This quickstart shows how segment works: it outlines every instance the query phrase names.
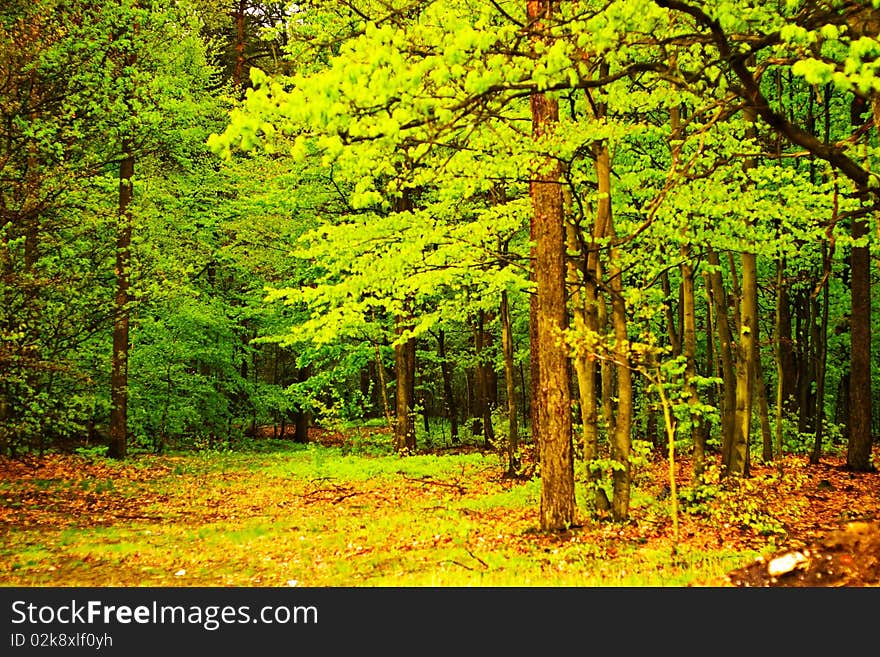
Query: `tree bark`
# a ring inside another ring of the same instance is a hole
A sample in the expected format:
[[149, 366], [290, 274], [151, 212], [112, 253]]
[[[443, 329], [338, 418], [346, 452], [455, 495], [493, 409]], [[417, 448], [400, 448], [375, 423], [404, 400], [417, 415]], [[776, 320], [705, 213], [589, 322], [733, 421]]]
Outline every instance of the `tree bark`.
[[[796, 401], [797, 368], [792, 338], [791, 303], [788, 287], [783, 277], [782, 286], [778, 293], [779, 314], [778, 325], [778, 347], [780, 351], [779, 357], [782, 365], [781, 391], [782, 399], [782, 408], [784, 412], [795, 410], [794, 405]], [[785, 264], [783, 262], [783, 272]]]
[[[611, 509], [613, 518], [619, 522], [628, 519], [631, 491], [631, 465], [630, 460], [633, 399], [632, 376], [625, 300], [623, 294], [623, 274], [619, 247], [615, 245], [610, 250], [608, 280], [611, 297], [611, 310], [614, 339], [613, 353], [617, 380], [617, 411], [611, 445], [611, 459], [617, 463], [612, 474], [612, 492]], [[606, 226], [606, 235], [614, 241], [615, 235], [611, 202], [611, 172], [610, 157], [606, 143], [594, 144], [598, 189], [598, 211], [600, 222]]]
[[116, 288], [114, 304], [113, 349], [111, 364], [111, 392], [110, 437], [107, 453], [108, 458], [123, 459], [127, 456], [128, 413], [128, 371], [130, 315], [129, 303], [132, 220], [130, 206], [133, 197], [132, 180], [134, 172], [134, 157], [131, 152], [131, 142], [126, 139], [123, 144], [124, 156], [120, 164], [119, 184], [118, 219], [115, 268]]
[[240, 98], [244, 98], [244, 67], [245, 59], [244, 52], [246, 43], [245, 30], [245, 17], [248, 2], [245, 0], [238, 0], [232, 13], [232, 16], [235, 22], [236, 33], [235, 44], [236, 59], [233, 74], [233, 87]]
[[[595, 484], [600, 478], [601, 470], [594, 468], [594, 461], [599, 458], [597, 374], [596, 359], [584, 350], [577, 349], [573, 358], [578, 390], [581, 419], [583, 456], [586, 466], [588, 483]], [[582, 259], [587, 273], [582, 275], [574, 259], [568, 262], [568, 278], [571, 289], [570, 293], [573, 322], [577, 336], [598, 336], [598, 323], [596, 307], [597, 294], [595, 272], [598, 255], [595, 232]], [[582, 249], [575, 227], [570, 221], [566, 226], [569, 252], [576, 253]], [[594, 486], [594, 500], [597, 510], [606, 511], [611, 507], [604, 489]]]
[[736, 379], [736, 409], [733, 436], [727, 456], [727, 466], [724, 472], [724, 476], [743, 477], [748, 476], [747, 460], [749, 447], [755, 373], [754, 359], [756, 354], [754, 343], [757, 324], [757, 259], [754, 253], [743, 252], [741, 256], [742, 270], [741, 281], [740, 320], [738, 336]]
[[774, 324], [774, 356], [777, 378], [775, 412], [775, 451], [774, 455], [780, 474], [783, 470], [783, 452], [782, 425], [785, 397], [785, 380], [786, 374], [783, 348], [785, 337], [783, 319], [783, 308], [784, 300], [783, 293], [785, 289], [785, 260], [781, 258], [776, 261], [776, 275], [775, 279], [776, 297]]
[[759, 421], [762, 437], [762, 458], [766, 463], [773, 460], [773, 433], [770, 422], [769, 405], [759, 343], [759, 327], [756, 322], [755, 330], [756, 334], [753, 344], [755, 352], [753, 357], [754, 363], [754, 398], [757, 404]]
[[[530, 356], [537, 361], [538, 383], [533, 406], [533, 425], [539, 432], [534, 436], [538, 446], [541, 471], [540, 527], [545, 531], [563, 531], [575, 523], [575, 507], [569, 362], [561, 337], [567, 323], [565, 284], [565, 247], [562, 191], [560, 183], [561, 172], [559, 162], [551, 158], [542, 158], [533, 169], [530, 193], [532, 203], [531, 232], [534, 237], [532, 259], [535, 276], [536, 292], [533, 298], [536, 326]], [[530, 99], [533, 135], [536, 141], [550, 133], [558, 121], [558, 103], [541, 92], [534, 91]], [[531, 26], [539, 27], [542, 20], [550, 16], [555, 3], [549, 0], [530, 0], [527, 4], [527, 13]]]
[[[872, 439], [871, 430], [871, 311], [870, 254], [869, 247], [853, 247], [850, 258], [851, 270], [851, 282], [850, 337], [851, 341], [849, 415], [849, 436], [847, 450], [847, 468], [864, 472], [873, 470], [870, 457]], [[868, 234], [865, 221], [858, 220], [853, 223], [851, 231], [853, 239], [858, 239]]]
[[[755, 360], [757, 352], [756, 343], [758, 326], [757, 321], [758, 308], [757, 265], [757, 255], [745, 250], [741, 255], [741, 291], [739, 299], [736, 382], [736, 409], [733, 439], [727, 454], [727, 465], [724, 471], [724, 477], [748, 477], [750, 433], [756, 374]], [[749, 107], [744, 110], [744, 118], [750, 124], [747, 133], [753, 139], [756, 135], [755, 124], [757, 117], [756, 109]], [[750, 157], [744, 164], [744, 169], [755, 168], [756, 162]]]
[[508, 470], [509, 475], [515, 475], [519, 467], [519, 435], [517, 415], [517, 395], [515, 379], [515, 372], [514, 347], [507, 290], [501, 292], [500, 317], [506, 393], [508, 428], [507, 444]]
[[[700, 403], [695, 379], [697, 374], [696, 363], [696, 319], [695, 286], [693, 266], [690, 261], [690, 247], [684, 244], [681, 248], [682, 263], [680, 267], [682, 279], [682, 352], [685, 358], [685, 389], [687, 393], [689, 406], [693, 408]], [[695, 484], [701, 484], [705, 470], [705, 447], [706, 437], [701, 418], [698, 414], [690, 412], [690, 432], [693, 448], [693, 480]]]
[[721, 362], [722, 396], [720, 402], [722, 433], [722, 465], [726, 467], [735, 425], [736, 391], [736, 379], [733, 352], [733, 337], [730, 327], [730, 318], [728, 310], [727, 292], [724, 288], [719, 256], [710, 247], [707, 251], [707, 261], [711, 268], [710, 278], [712, 300], [715, 312], [715, 326], [719, 340], [718, 354]]
[[383, 407], [383, 412], [390, 429], [394, 424], [391, 413], [387, 390], [387, 377], [385, 367], [378, 342], [373, 341], [374, 352], [375, 356], [375, 366], [380, 394]]
[[822, 307], [820, 313], [820, 320], [817, 336], [818, 340], [817, 349], [816, 382], [817, 382], [815, 411], [816, 421], [814, 439], [814, 445], [810, 458], [810, 462], [815, 465], [821, 461], [825, 414], [825, 400], [827, 357], [827, 337], [830, 299], [829, 294], [831, 267], [831, 259], [828, 252], [828, 245], [823, 243], [822, 247], [823, 261]]
[[[119, 170], [119, 179], [115, 275], [116, 283], [111, 365], [110, 434], [107, 456], [116, 459], [126, 459], [128, 447], [128, 368], [130, 345], [130, 280], [132, 225], [131, 203], [133, 198], [133, 181], [135, 162], [133, 137], [126, 132], [120, 145], [122, 157]], [[124, 46], [119, 68], [122, 76], [124, 69], [133, 67], [138, 59], [131, 43]], [[126, 120], [133, 118], [133, 88], [128, 88], [123, 99], [128, 113]], [[133, 38], [139, 29], [135, 23], [130, 29], [129, 37]], [[135, 84], [131, 79], [127, 79], [128, 86]]]
[[[872, 419], [871, 370], [871, 303], [870, 250], [867, 245], [852, 248], [850, 257], [851, 279], [851, 298], [850, 321], [851, 355], [849, 389], [849, 411], [847, 457], [847, 468], [856, 471], [872, 471], [871, 454], [872, 443], [871, 428]], [[860, 239], [868, 234], [866, 221], [854, 220], [851, 229], [852, 239]], [[880, 99], [875, 93], [871, 104], [876, 128], [880, 133]]]

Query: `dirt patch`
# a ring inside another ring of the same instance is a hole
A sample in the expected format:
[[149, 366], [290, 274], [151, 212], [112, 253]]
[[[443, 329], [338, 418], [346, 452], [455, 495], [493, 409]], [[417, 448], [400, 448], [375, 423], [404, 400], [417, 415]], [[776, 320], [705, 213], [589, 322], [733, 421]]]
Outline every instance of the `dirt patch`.
[[823, 539], [803, 548], [783, 551], [769, 558], [761, 559], [728, 575], [730, 584], [739, 587], [867, 587], [880, 586], [880, 522], [849, 522]]

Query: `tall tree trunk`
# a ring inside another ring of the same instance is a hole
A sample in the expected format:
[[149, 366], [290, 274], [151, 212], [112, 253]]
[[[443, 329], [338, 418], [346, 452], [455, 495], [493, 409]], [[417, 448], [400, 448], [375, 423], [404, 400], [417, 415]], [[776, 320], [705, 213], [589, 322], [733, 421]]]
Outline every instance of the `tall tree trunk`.
[[[599, 458], [597, 374], [596, 360], [585, 350], [577, 349], [573, 358], [577, 382], [581, 415], [583, 457], [586, 465], [588, 482], [595, 484], [600, 479], [601, 471], [594, 467], [594, 461]], [[598, 321], [596, 305], [597, 292], [595, 274], [598, 251], [595, 233], [582, 260], [587, 272], [582, 275], [574, 259], [568, 261], [568, 278], [571, 288], [570, 292], [573, 322], [577, 336], [598, 336]], [[576, 253], [583, 250], [573, 223], [569, 221], [566, 225], [569, 252]], [[604, 489], [593, 485], [595, 503], [598, 510], [603, 511], [610, 509], [610, 502]], [[565, 204], [570, 208], [568, 199]]]
[[[754, 252], [744, 251], [741, 255], [741, 293], [739, 297], [737, 366], [736, 377], [736, 411], [733, 437], [727, 457], [727, 466], [724, 472], [724, 476], [743, 477], [748, 476], [750, 432], [756, 372], [755, 366], [758, 306], [757, 301], [757, 257]], [[757, 116], [754, 108], [745, 108], [744, 117], [749, 124], [748, 136], [756, 137], [755, 124]], [[757, 165], [752, 158], [745, 160], [744, 169], [750, 169]]]
[[773, 433], [770, 422], [769, 405], [759, 343], [759, 328], [756, 322], [755, 335], [753, 346], [755, 352], [754, 357], [754, 398], [757, 403], [759, 421], [762, 437], [762, 458], [766, 463], [773, 460]]
[[[612, 475], [612, 493], [611, 508], [613, 519], [620, 521], [628, 518], [631, 493], [631, 466], [630, 462], [633, 394], [625, 300], [623, 294], [623, 274], [619, 247], [615, 245], [610, 250], [608, 279], [611, 295], [611, 310], [614, 339], [613, 353], [617, 378], [617, 410], [611, 446], [611, 459], [616, 462]], [[613, 242], [615, 236], [611, 200], [611, 172], [610, 159], [607, 144], [594, 144], [598, 188], [598, 215], [605, 218], [601, 222], [607, 227], [606, 232]]]
[[[853, 247], [850, 257], [851, 270], [850, 353], [849, 437], [847, 449], [847, 467], [856, 471], [871, 471], [872, 467], [870, 455], [872, 438], [871, 433], [871, 308], [870, 253], [869, 247]], [[867, 224], [861, 220], [854, 220], [851, 233], [854, 240], [867, 235]]]
[[[815, 346], [813, 339], [815, 335], [813, 309], [808, 292], [802, 291], [797, 295], [795, 331], [797, 338], [798, 386], [797, 391], [798, 403], [798, 431], [805, 434], [814, 428], [814, 417], [813, 412], [814, 406], [815, 360], [814, 356]], [[816, 280], [811, 275], [811, 281]]]
[[[852, 249], [850, 257], [851, 277], [851, 301], [850, 324], [851, 351], [847, 459], [847, 467], [856, 471], [873, 471], [871, 460], [872, 437], [871, 432], [872, 415], [871, 372], [871, 306], [870, 247], [864, 246]], [[868, 235], [867, 223], [859, 219], [853, 221], [851, 233], [854, 240]], [[876, 128], [880, 133], [880, 99], [874, 94], [871, 105]]]
[[736, 392], [736, 380], [733, 351], [733, 336], [731, 332], [727, 293], [724, 287], [720, 266], [720, 259], [715, 251], [709, 247], [707, 251], [707, 261], [711, 269], [709, 276], [711, 284], [711, 293], [715, 314], [715, 325], [719, 340], [718, 351], [721, 363], [722, 395], [720, 407], [722, 431], [722, 466], [727, 467], [727, 460], [733, 440], [735, 424]]
[[[606, 437], [610, 445], [616, 429], [615, 407], [614, 402], [617, 386], [616, 371], [611, 361], [604, 357], [599, 364], [600, 373], [599, 377], [601, 398], [601, 415]], [[598, 286], [604, 279], [602, 263], [597, 261], [596, 276], [597, 285], [595, 290], [596, 324], [596, 331], [607, 331], [609, 324], [608, 309], [605, 295], [599, 292]]]
[[736, 386], [736, 410], [733, 437], [727, 457], [727, 466], [724, 476], [748, 477], [747, 464], [750, 437], [755, 369], [754, 361], [755, 353], [754, 341], [757, 322], [757, 271], [756, 254], [745, 252], [741, 254], [742, 267], [739, 338], [737, 351]]
[[[681, 342], [676, 344], [677, 337], [674, 327], [670, 325], [669, 331], [674, 356], [681, 352], [685, 358], [684, 387], [687, 395], [689, 408], [693, 409], [699, 406], [699, 398], [696, 383], [696, 328], [695, 285], [690, 243], [686, 241], [680, 247], [681, 264], [680, 271], [682, 278], [679, 309], [681, 314]], [[706, 435], [702, 425], [702, 417], [692, 410], [689, 419], [689, 427], [693, 448], [693, 481], [695, 485], [702, 482], [705, 469], [705, 451]], [[670, 109], [670, 129], [672, 138], [677, 141], [680, 137], [680, 129], [681, 115], [680, 106], [675, 106]], [[671, 313], [667, 310], [668, 322], [671, 322]], [[665, 283], [665, 290], [669, 287], [668, 279]], [[689, 235], [684, 235], [685, 240], [689, 239]]]
[[[827, 242], [822, 242], [823, 274], [821, 290], [823, 296], [820, 323], [818, 333], [816, 376], [817, 378], [814, 445], [810, 457], [810, 462], [816, 466], [821, 461], [825, 418], [825, 398], [827, 371], [827, 358], [830, 281], [832, 270], [832, 249]], [[823, 142], [828, 144], [830, 140], [831, 114], [831, 95], [833, 91], [833, 85], [829, 84], [825, 86], [825, 101], [823, 105]], [[839, 217], [838, 190], [835, 182], [832, 224], [836, 224]], [[812, 166], [810, 180], [815, 183], [816, 173], [815, 166]], [[811, 89], [811, 102], [816, 92]], [[820, 290], [818, 288], [813, 294], [818, 295]], [[875, 124], [878, 116], [875, 110]], [[812, 101], [810, 107], [812, 115]]]
[[[777, 341], [780, 353], [779, 358], [782, 366], [781, 379], [781, 404], [783, 412], [795, 411], [797, 382], [797, 367], [792, 337], [791, 305], [789, 291], [783, 274], [782, 288], [777, 291], [777, 302], [779, 306], [778, 333]], [[783, 262], [783, 272], [786, 263]]]
[[786, 374], [783, 348], [785, 337], [783, 319], [783, 311], [785, 283], [785, 260], [781, 258], [776, 261], [776, 276], [775, 280], [776, 294], [776, 299], [774, 323], [774, 352], [777, 380], [775, 410], [775, 457], [780, 475], [783, 470], [783, 435], [782, 426], [785, 398], [785, 380]]
[[111, 391], [110, 438], [107, 453], [108, 458], [123, 459], [127, 456], [128, 413], [128, 371], [130, 315], [129, 301], [132, 222], [130, 206], [133, 196], [132, 180], [134, 172], [134, 157], [131, 152], [131, 142], [127, 138], [123, 143], [123, 158], [120, 164], [118, 214], [115, 275], [116, 281], [116, 290], [114, 304], [113, 349], [111, 364]]
[[[825, 414], [825, 398], [827, 359], [827, 338], [829, 311], [830, 302], [829, 297], [830, 278], [832, 265], [827, 244], [823, 243], [822, 247], [823, 261], [823, 277], [821, 289], [822, 299], [822, 308], [819, 312], [820, 318], [817, 336], [816, 395], [816, 404], [815, 411], [816, 421], [814, 439], [814, 446], [809, 459], [812, 464], [816, 465], [821, 461]], [[821, 290], [816, 290], [813, 294], [819, 294]]]
[[235, 24], [236, 33], [235, 42], [236, 59], [233, 74], [233, 87], [240, 98], [244, 98], [244, 77], [245, 73], [244, 68], [245, 59], [244, 52], [246, 43], [245, 38], [245, 17], [248, 4], [246, 0], [238, 0], [232, 13]]
[[[568, 354], [560, 338], [567, 324], [565, 284], [565, 248], [563, 202], [560, 182], [561, 172], [559, 162], [546, 157], [533, 168], [530, 190], [533, 210], [531, 224], [534, 241], [532, 260], [535, 274], [536, 292], [533, 298], [536, 329], [531, 349], [532, 358], [537, 359], [539, 380], [533, 405], [533, 424], [539, 432], [535, 437], [538, 447], [541, 471], [540, 527], [545, 531], [562, 531], [575, 523], [574, 473]], [[558, 121], [558, 103], [542, 93], [533, 90], [530, 99], [533, 135], [536, 142], [552, 132]], [[555, 3], [549, 0], [528, 0], [527, 15], [532, 27], [539, 31], [542, 21], [550, 16]]]
[[[682, 352], [685, 358], [685, 388], [688, 398], [688, 403], [691, 408], [698, 406], [700, 401], [695, 380], [697, 374], [696, 365], [696, 319], [694, 274], [689, 246], [684, 244], [681, 248], [682, 263], [680, 267], [682, 279], [682, 348]], [[693, 480], [695, 484], [701, 484], [705, 469], [705, 446], [706, 438], [701, 416], [691, 411], [690, 416], [690, 431], [693, 448]]]
[[514, 346], [509, 307], [508, 295], [506, 290], [501, 292], [500, 317], [506, 393], [508, 428], [507, 444], [508, 470], [509, 475], [515, 475], [519, 467], [519, 436], [517, 414], [517, 396], [515, 378]]
[[[714, 309], [712, 304], [711, 279], [708, 271], [704, 268], [702, 274], [705, 303], [705, 333], [704, 337], [706, 354], [705, 369], [706, 376], [721, 379], [720, 360], [715, 344], [716, 328], [716, 321], [714, 315]], [[721, 384], [715, 384], [707, 392], [707, 402], [710, 406], [718, 407], [721, 396]], [[709, 432], [708, 426], [704, 428], [704, 435], [708, 440]]]
[[[123, 460], [127, 456], [128, 440], [128, 368], [130, 345], [130, 289], [132, 222], [131, 204], [133, 197], [133, 181], [135, 161], [133, 140], [131, 134], [125, 132], [120, 145], [122, 157], [119, 170], [119, 180], [115, 274], [116, 286], [114, 303], [113, 350], [111, 361], [110, 433], [107, 457]], [[132, 42], [127, 42], [121, 48], [120, 75], [124, 75], [127, 86], [123, 100], [127, 110], [126, 122], [133, 117], [134, 80], [124, 71], [136, 65], [137, 59]], [[130, 27], [127, 37], [132, 40], [139, 30], [136, 23]]]

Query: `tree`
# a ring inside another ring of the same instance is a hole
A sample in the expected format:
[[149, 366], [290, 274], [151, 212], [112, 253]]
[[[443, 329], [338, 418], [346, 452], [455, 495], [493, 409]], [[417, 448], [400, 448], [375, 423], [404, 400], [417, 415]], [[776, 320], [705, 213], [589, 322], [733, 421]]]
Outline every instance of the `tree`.
[[[532, 257], [536, 290], [533, 300], [536, 326], [531, 347], [532, 358], [537, 360], [537, 395], [533, 400], [533, 434], [538, 445], [542, 471], [541, 528], [546, 531], [560, 531], [568, 528], [575, 522], [575, 515], [569, 361], [561, 337], [568, 324], [565, 282], [565, 254], [566, 250], [560, 165], [554, 158], [538, 162], [533, 171], [530, 192], [533, 208], [531, 236], [534, 242]], [[532, 131], [536, 141], [552, 138], [558, 121], [558, 103], [539, 90], [531, 94]], [[552, 18], [553, 2], [528, 2], [529, 27], [539, 36], [546, 27], [546, 20]]]

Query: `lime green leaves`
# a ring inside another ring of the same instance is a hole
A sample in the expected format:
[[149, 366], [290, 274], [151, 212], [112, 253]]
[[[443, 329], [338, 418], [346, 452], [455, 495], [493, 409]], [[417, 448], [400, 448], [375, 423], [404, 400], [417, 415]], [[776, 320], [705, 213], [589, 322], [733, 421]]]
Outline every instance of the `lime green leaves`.
[[880, 48], [877, 35], [859, 34], [860, 26], [856, 24], [850, 26], [830, 23], [812, 31], [795, 24], [786, 24], [780, 31], [780, 41], [795, 49], [800, 58], [792, 64], [791, 71], [809, 84], [816, 85], [832, 84], [839, 89], [865, 95], [880, 91], [880, 80], [878, 76], [878, 59]]

